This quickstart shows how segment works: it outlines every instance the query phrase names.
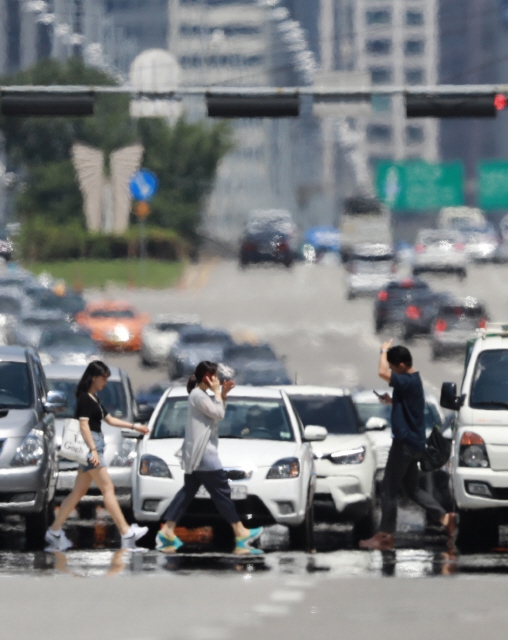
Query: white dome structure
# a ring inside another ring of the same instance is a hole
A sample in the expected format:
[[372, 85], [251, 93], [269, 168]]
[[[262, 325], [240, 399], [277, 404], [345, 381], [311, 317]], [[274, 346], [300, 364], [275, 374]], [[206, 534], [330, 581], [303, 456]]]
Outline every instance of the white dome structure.
[[[135, 90], [144, 92], [161, 91], [173, 91], [180, 85], [181, 70], [176, 58], [169, 51], [162, 49], [147, 49], [138, 55], [131, 64], [129, 75], [131, 85]], [[176, 120], [180, 116], [182, 109], [181, 102], [175, 100], [161, 99], [140, 98], [132, 101], [130, 110], [133, 117], [165, 117], [172, 121]]]

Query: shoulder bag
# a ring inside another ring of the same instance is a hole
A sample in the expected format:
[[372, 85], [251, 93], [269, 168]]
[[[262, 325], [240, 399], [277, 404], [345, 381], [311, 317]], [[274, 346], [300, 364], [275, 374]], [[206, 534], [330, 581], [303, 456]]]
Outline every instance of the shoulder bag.
[[[426, 441], [425, 448], [419, 461], [421, 472], [431, 472], [439, 470], [442, 466], [446, 464], [450, 458], [451, 454], [452, 444], [451, 440], [444, 437], [437, 426], [434, 426], [429, 436]], [[415, 423], [403, 403], [401, 405], [406, 421], [415, 428]]]
[[91, 451], [82, 436], [79, 421], [78, 419], [68, 419], [64, 426], [62, 442], [61, 448], [59, 452], [59, 456], [69, 460], [77, 462], [84, 465], [88, 464], [88, 457]]

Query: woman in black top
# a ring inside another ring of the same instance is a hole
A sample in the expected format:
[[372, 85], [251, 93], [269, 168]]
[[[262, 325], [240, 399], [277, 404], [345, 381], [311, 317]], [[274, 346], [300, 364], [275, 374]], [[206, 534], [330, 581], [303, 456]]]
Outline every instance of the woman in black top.
[[102, 405], [96, 394], [105, 387], [111, 372], [103, 362], [95, 361], [88, 365], [77, 387], [76, 394], [77, 398], [75, 418], [79, 419], [82, 436], [90, 449], [87, 465], [80, 465], [74, 488], [61, 504], [58, 514], [53, 524], [46, 533], [46, 540], [51, 547], [60, 550], [64, 550], [72, 545], [61, 528], [68, 517], [88, 490], [92, 481], [99, 487], [104, 499], [104, 503], [120, 532], [122, 540], [122, 548], [135, 548], [135, 543], [148, 532], [148, 527], [140, 527], [136, 524], [129, 526], [118, 503], [113, 485], [104, 462], [104, 439], [101, 429], [102, 420], [115, 427], [133, 429], [143, 434], [149, 433], [146, 425], [136, 425], [111, 416]]

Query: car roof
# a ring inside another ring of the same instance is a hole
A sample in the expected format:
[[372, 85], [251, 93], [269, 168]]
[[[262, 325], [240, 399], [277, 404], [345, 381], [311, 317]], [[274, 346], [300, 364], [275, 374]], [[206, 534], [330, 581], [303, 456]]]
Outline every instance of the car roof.
[[[238, 385], [228, 394], [228, 397], [257, 398], [262, 399], [279, 399], [283, 396], [282, 389], [274, 387], [258, 387]], [[188, 393], [186, 387], [182, 386], [171, 387], [167, 396], [174, 397], [183, 396], [188, 397]]]
[[310, 396], [314, 395], [341, 396], [349, 396], [351, 395], [348, 389], [337, 387], [328, 387], [313, 385], [281, 385], [276, 387], [277, 388], [285, 391], [290, 396]]
[[180, 332], [180, 336], [205, 334], [226, 336], [229, 337], [229, 334], [226, 330], [218, 328], [204, 327], [201, 325], [190, 325], [183, 328]]
[[[46, 375], [48, 378], [67, 379], [79, 381], [81, 378], [85, 370], [87, 365], [74, 365], [54, 364], [50, 364], [43, 367]], [[110, 381], [121, 381], [121, 370], [116, 367], [109, 367], [111, 371]]]
[[0, 346], [0, 361], [15, 362], [26, 362], [27, 358], [26, 356], [27, 348], [19, 346]]
[[425, 281], [418, 278], [410, 278], [403, 278], [399, 280], [393, 280], [388, 283], [386, 287], [392, 289], [419, 288], [430, 288], [428, 284]]
[[444, 300], [441, 304], [441, 307], [454, 307], [477, 308], [482, 308], [485, 306], [482, 302], [475, 298], [471, 297], [467, 297], [465, 298], [452, 298], [448, 300]]

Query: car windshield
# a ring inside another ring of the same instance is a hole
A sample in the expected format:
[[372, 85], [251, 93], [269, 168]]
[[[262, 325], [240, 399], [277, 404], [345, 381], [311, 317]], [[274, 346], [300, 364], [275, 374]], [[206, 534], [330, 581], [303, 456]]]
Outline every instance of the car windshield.
[[329, 434], [335, 434], [339, 435], [350, 434], [356, 434], [362, 432], [362, 427], [353, 403], [349, 396], [320, 396], [293, 396], [291, 399], [304, 425], [316, 425], [325, 427]]
[[182, 336], [181, 342], [186, 345], [201, 344], [224, 345], [224, 343], [228, 341], [227, 337], [221, 334], [213, 333], [196, 333]]
[[21, 301], [15, 298], [2, 296], [0, 298], [0, 314], [11, 315], [18, 315], [21, 310]]
[[61, 325], [65, 322], [65, 318], [27, 318], [23, 321], [23, 325], [30, 327], [49, 328]]
[[250, 386], [286, 385], [291, 385], [292, 383], [284, 367], [268, 367], [261, 369], [253, 369], [248, 367], [244, 370], [240, 370], [235, 376], [235, 380], [238, 384]]
[[[97, 394], [106, 409], [110, 414], [116, 417], [123, 418], [127, 416], [127, 403], [123, 384], [119, 381], [109, 381], [105, 388]], [[76, 398], [75, 394], [78, 380], [74, 379], [48, 378], [49, 389], [62, 392], [66, 395], [67, 401], [66, 409], [62, 412], [58, 412], [58, 418], [73, 418], [76, 404]]]
[[187, 325], [185, 323], [171, 322], [159, 322], [154, 325], [156, 330], [162, 332], [178, 332]]
[[64, 313], [75, 314], [84, 309], [85, 305], [83, 299], [79, 296], [70, 295], [66, 296], [58, 296], [54, 294], [50, 295], [44, 295], [37, 303], [40, 308], [45, 309], [55, 309], [63, 311]]
[[10, 362], [0, 362], [0, 406], [6, 407], [12, 409], [23, 409], [31, 407], [33, 403], [33, 396], [28, 367], [26, 363]]
[[[359, 402], [355, 403], [362, 425], [365, 426], [370, 417], [376, 417], [384, 419], [388, 422], [389, 428], [391, 428], [391, 405], [385, 405], [377, 402], [367, 402], [363, 403]], [[424, 412], [424, 417], [425, 427], [427, 431], [432, 429], [436, 425], [440, 428], [442, 424], [441, 418], [435, 406], [431, 402], [426, 402]]]
[[66, 333], [58, 332], [48, 332], [43, 334], [38, 345], [40, 349], [56, 347], [62, 350], [71, 350], [77, 352], [95, 350], [95, 344], [91, 337], [85, 334]]
[[123, 319], [131, 319], [135, 317], [135, 315], [133, 311], [129, 309], [112, 309], [114, 310], [106, 309], [98, 309], [90, 312], [90, 317], [95, 318], [100, 318]]
[[275, 355], [272, 349], [268, 345], [264, 346], [244, 345], [240, 345], [238, 346], [234, 346], [227, 349], [224, 354], [224, 359], [227, 360], [241, 359], [256, 360], [271, 360], [275, 359]]
[[[219, 424], [219, 436], [223, 438], [256, 439], [283, 441], [294, 441], [294, 434], [283, 400], [258, 398], [233, 398], [229, 397], [227, 402], [225, 418]], [[156, 422], [151, 435], [151, 439], [183, 438], [187, 422], [188, 408], [188, 398], [173, 398], [169, 397], [157, 416]]]
[[497, 350], [486, 350], [480, 353], [476, 362], [471, 388], [470, 399], [470, 407], [491, 410], [504, 410], [508, 409], [508, 349], [499, 349]]
[[442, 244], [447, 245], [453, 244], [460, 243], [462, 237], [458, 234], [434, 234], [423, 234], [420, 239], [420, 243], [430, 246], [431, 245], [438, 245], [438, 246]]

